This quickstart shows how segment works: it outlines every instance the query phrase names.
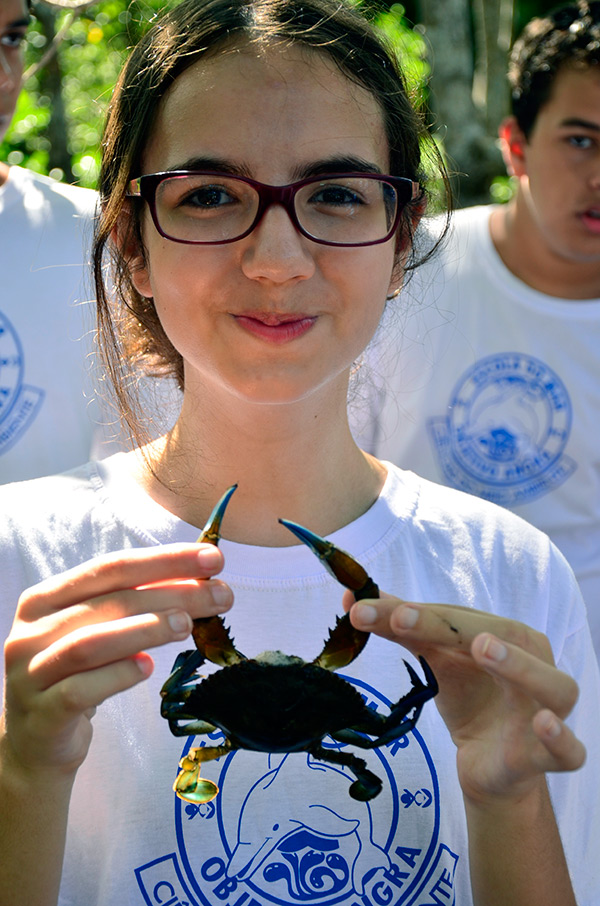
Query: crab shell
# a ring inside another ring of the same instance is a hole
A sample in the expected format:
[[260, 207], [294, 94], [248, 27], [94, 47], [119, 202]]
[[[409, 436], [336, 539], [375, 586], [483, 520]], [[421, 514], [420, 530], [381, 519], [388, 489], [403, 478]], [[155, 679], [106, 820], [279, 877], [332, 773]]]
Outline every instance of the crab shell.
[[304, 750], [313, 742], [320, 741], [324, 736], [359, 723], [365, 707], [363, 700], [356, 689], [335, 673], [310, 663], [276, 652], [269, 652], [264, 655], [234, 664], [209, 676], [189, 691], [185, 709], [221, 729], [235, 747], [268, 752], [291, 752]]

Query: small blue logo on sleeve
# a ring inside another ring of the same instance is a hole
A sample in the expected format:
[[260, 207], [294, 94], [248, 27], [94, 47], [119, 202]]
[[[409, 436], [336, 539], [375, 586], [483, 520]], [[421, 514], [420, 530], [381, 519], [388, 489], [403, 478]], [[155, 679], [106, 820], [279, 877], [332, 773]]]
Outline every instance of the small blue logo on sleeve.
[[540, 360], [522, 353], [506, 352], [482, 358], [462, 376], [451, 393], [447, 416], [428, 420], [428, 430], [446, 482], [452, 486], [508, 507], [528, 503], [550, 492], [567, 480], [576, 468], [576, 463], [563, 453], [571, 432], [572, 406], [566, 387], [556, 373]]
[[36, 416], [44, 397], [43, 390], [23, 384], [24, 359], [21, 345], [17, 333], [5, 315], [0, 312], [0, 456], [8, 451], [22, 436]]

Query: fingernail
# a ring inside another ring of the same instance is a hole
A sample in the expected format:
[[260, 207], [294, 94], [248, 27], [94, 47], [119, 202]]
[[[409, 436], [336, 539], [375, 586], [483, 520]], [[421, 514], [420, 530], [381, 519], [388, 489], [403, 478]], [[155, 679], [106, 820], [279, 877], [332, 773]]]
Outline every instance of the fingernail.
[[544, 714], [541, 721], [544, 734], [551, 738], [555, 738], [561, 733], [561, 725], [558, 719], [552, 712]]
[[377, 619], [377, 610], [372, 605], [360, 604], [358, 606], [358, 616], [361, 624], [366, 625], [371, 625], [375, 623]]
[[148, 677], [153, 673], [154, 663], [151, 657], [144, 652], [141, 652], [132, 659], [144, 677]]
[[402, 628], [409, 629], [414, 628], [418, 620], [419, 614], [419, 610], [409, 605], [403, 605], [398, 608], [397, 615], [397, 625]]
[[221, 564], [221, 554], [216, 546], [207, 544], [198, 548], [197, 556], [202, 567], [206, 569], [213, 569], [217, 567]]
[[482, 652], [485, 657], [492, 661], [499, 662], [503, 661], [507, 655], [507, 648], [495, 638], [488, 636], [484, 644]]
[[168, 620], [169, 624], [175, 635], [186, 635], [190, 633], [192, 628], [192, 621], [190, 616], [184, 611], [178, 611], [168, 614]]
[[213, 600], [216, 606], [220, 609], [227, 609], [231, 604], [233, 600], [233, 594], [230, 588], [225, 583], [216, 582], [210, 586]]

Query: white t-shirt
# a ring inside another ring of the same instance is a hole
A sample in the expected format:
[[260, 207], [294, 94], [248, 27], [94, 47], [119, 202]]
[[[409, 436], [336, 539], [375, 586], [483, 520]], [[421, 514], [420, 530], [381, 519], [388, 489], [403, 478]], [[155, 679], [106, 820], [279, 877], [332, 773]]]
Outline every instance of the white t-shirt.
[[379, 456], [430, 479], [481, 496], [513, 510], [549, 535], [571, 563], [587, 604], [596, 650], [600, 656], [600, 299], [580, 301], [550, 297], [525, 285], [506, 268], [493, 246], [489, 230], [490, 207], [475, 207], [455, 212], [450, 237], [430, 262], [417, 269], [400, 298], [390, 305], [386, 318], [368, 355], [378, 399], [373, 408], [374, 423], [369, 424], [364, 408], [356, 414], [356, 432], [364, 447]]
[[93, 219], [97, 196], [90, 190], [64, 184], [18, 167], [10, 167], [8, 180], [0, 189], [0, 484], [59, 472], [84, 462], [99, 451], [94, 445], [101, 441], [107, 416], [100, 416], [96, 395], [96, 382], [92, 373], [94, 313], [89, 266]]
[[[240, 750], [202, 767], [203, 774], [220, 785], [215, 801], [200, 807], [178, 800], [170, 790], [183, 752], [202, 738], [175, 738], [159, 714], [159, 691], [179, 652], [191, 646], [179, 643], [153, 650], [156, 668], [150, 679], [98, 707], [90, 752], [77, 777], [71, 806], [60, 906], [223, 904], [230, 906], [305, 903], [321, 906], [471, 904], [465, 816], [455, 768], [455, 749], [433, 701], [426, 704], [416, 730], [397, 742], [369, 752], [351, 747], [383, 781], [383, 792], [369, 803], [355, 802], [347, 792], [353, 778], [341, 769], [303, 754], [273, 755]], [[547, 538], [505, 510], [391, 467], [381, 496], [363, 516], [330, 537], [358, 559], [381, 588], [410, 600], [450, 602], [496, 612], [527, 622], [549, 636], [559, 667], [577, 678], [582, 694], [569, 722], [588, 747], [588, 762], [578, 772], [548, 776], [551, 793], [574, 881], [579, 906], [600, 904], [600, 873], [597, 856], [600, 833], [600, 684], [582, 601], [569, 567]], [[166, 512], [129, 479], [124, 453], [64, 475], [0, 488], [0, 633], [8, 635], [18, 594], [27, 586], [106, 551], [197, 539], [198, 530]], [[234, 588], [236, 603], [225, 619], [240, 650], [250, 657], [271, 648], [314, 659], [341, 609], [342, 590], [306, 547], [263, 548], [223, 541], [224, 579]], [[368, 706], [384, 713], [410, 686], [402, 657], [419, 664], [401, 647], [373, 636], [360, 656], [341, 673], [355, 684]], [[221, 741], [218, 731], [205, 740], [209, 745]], [[207, 664], [199, 670], [203, 674], [219, 669]]]

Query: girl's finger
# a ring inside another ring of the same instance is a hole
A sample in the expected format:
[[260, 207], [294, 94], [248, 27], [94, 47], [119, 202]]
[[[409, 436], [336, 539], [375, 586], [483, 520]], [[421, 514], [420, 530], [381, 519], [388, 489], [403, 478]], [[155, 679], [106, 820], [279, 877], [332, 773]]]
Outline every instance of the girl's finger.
[[486, 632], [476, 637], [472, 643], [471, 650], [474, 659], [484, 669], [525, 695], [564, 718], [571, 712], [577, 700], [579, 692], [577, 684], [573, 678], [535, 655]]
[[172, 581], [155, 586], [147, 586], [104, 595], [69, 607], [41, 618], [32, 625], [29, 632], [24, 626], [22, 635], [30, 639], [37, 637], [44, 638], [46, 645], [57, 638], [84, 626], [136, 615], [178, 609], [187, 611], [193, 619], [221, 613], [229, 609], [233, 602], [233, 592], [225, 583], [217, 579], [189, 580]]
[[579, 769], [584, 763], [586, 756], [586, 751], [584, 746], [565, 723], [554, 713], [547, 708], [538, 712], [534, 717], [532, 726], [536, 736], [543, 744], [548, 757], [546, 764], [543, 768], [544, 771], [570, 771]]
[[133, 549], [108, 554], [91, 560], [55, 577], [47, 579], [24, 592], [19, 603], [19, 614], [22, 619], [34, 621], [44, 616], [51, 610], [57, 610], [72, 606], [82, 601], [118, 591], [180, 579], [208, 579], [222, 570], [224, 562], [222, 553], [216, 546], [207, 544], [175, 544], [154, 547]]
[[86, 627], [141, 615], [158, 614], [176, 610], [186, 612], [193, 619], [222, 613], [230, 608], [233, 602], [233, 593], [229, 587], [219, 579], [195, 580], [189, 579], [107, 595], [48, 614], [32, 624], [22, 620], [16, 620], [5, 648], [5, 661], [7, 669], [13, 669], [36, 653], [49, 649], [52, 645]]
[[133, 687], [151, 675], [153, 668], [153, 661], [147, 654], [124, 659], [99, 668], [65, 678], [41, 694], [39, 698], [39, 720], [47, 725], [47, 733], [56, 735], [76, 717], [92, 712], [109, 697]]
[[158, 614], [152, 613], [133, 616], [83, 627], [59, 638], [32, 658], [29, 665], [29, 676], [35, 685], [36, 691], [42, 691], [65, 680], [135, 656], [139, 651], [188, 638], [192, 628], [192, 620], [185, 611], [174, 610]]
[[482, 632], [489, 632], [511, 643], [536, 652], [551, 664], [553, 659], [548, 641], [542, 634], [516, 621], [469, 608], [453, 605], [406, 602], [382, 592], [380, 599], [358, 601], [351, 608], [351, 621], [356, 628], [374, 632], [387, 638], [418, 649], [436, 647], [457, 649], [469, 654], [473, 640]]

